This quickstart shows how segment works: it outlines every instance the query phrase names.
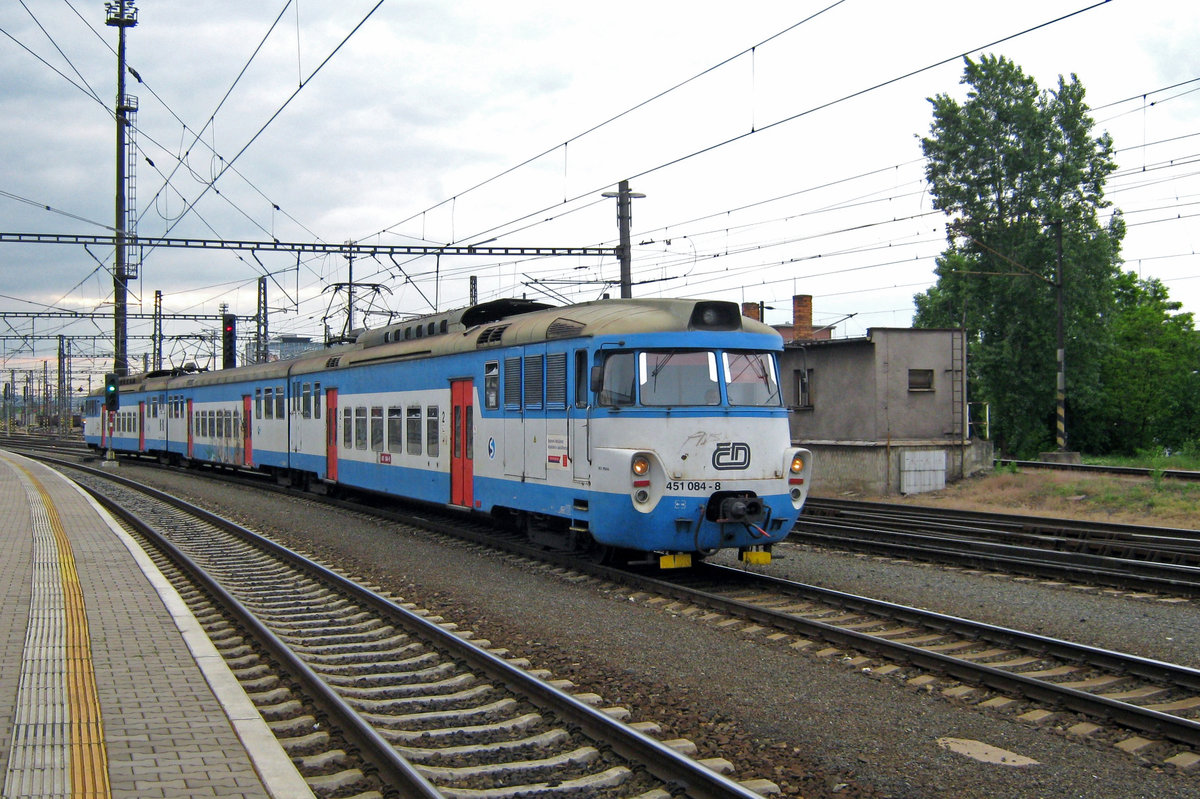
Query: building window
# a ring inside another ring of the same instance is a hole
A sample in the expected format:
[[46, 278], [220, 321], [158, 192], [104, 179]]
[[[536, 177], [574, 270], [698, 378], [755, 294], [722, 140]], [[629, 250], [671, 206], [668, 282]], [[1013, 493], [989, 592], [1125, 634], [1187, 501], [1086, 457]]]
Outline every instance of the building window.
[[908, 369], [908, 391], [934, 391], [934, 384], [933, 380], [934, 376], [932, 369]]
[[801, 369], [794, 371], [796, 399], [797, 407], [802, 408], [813, 408], [813, 369]]

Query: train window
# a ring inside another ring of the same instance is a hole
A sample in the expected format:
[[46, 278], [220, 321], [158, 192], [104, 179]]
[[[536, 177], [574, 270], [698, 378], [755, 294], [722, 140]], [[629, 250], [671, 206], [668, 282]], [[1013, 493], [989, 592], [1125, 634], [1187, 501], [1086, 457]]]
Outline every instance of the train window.
[[387, 429], [388, 451], [398, 453], [403, 451], [403, 409], [400, 407], [388, 407]]
[[343, 448], [350, 449], [353, 445], [353, 422], [352, 409], [348, 407], [343, 410]]
[[635, 374], [633, 353], [629, 352], [611, 353], [604, 361], [603, 378], [603, 386], [599, 396], [599, 404], [611, 406], [633, 405], [634, 397], [634, 380]]
[[367, 448], [367, 408], [364, 406], [355, 407], [355, 449], [364, 450]]
[[453, 459], [460, 459], [463, 455], [463, 444], [461, 432], [462, 410], [462, 405], [455, 404], [453, 407], [453, 419], [451, 427], [452, 455]]
[[379, 452], [383, 451], [384, 447], [384, 419], [382, 407], [372, 407], [370, 413], [370, 447], [372, 451]]
[[429, 406], [427, 409], [427, 425], [426, 446], [427, 456], [436, 457], [439, 453], [439, 439], [438, 406]]
[[293, 413], [299, 410], [301, 387], [300, 381], [293, 381], [290, 399], [290, 409]]
[[544, 360], [542, 355], [530, 355], [525, 358], [524, 383], [524, 403], [526, 408], [539, 409], [543, 406], [544, 393], [543, 382]]
[[264, 415], [264, 419], [274, 419], [273, 411], [274, 407], [273, 398], [273, 390], [270, 386], [263, 389]]
[[465, 409], [466, 416], [465, 421], [465, 457], [469, 460], [473, 460], [473, 405], [467, 405]]
[[485, 407], [490, 410], [496, 410], [499, 406], [499, 365], [497, 361], [489, 361], [485, 363], [484, 380], [484, 389]]
[[285, 419], [285, 405], [284, 386], [280, 385], [276, 387], [275, 403], [276, 419]]
[[231, 437], [241, 438], [244, 437], [244, 429], [242, 422], [241, 412], [235, 409], [232, 413], [232, 421], [231, 419], [232, 428]]
[[546, 356], [546, 407], [550, 409], [565, 409], [567, 400], [567, 357], [565, 352], [551, 353]]
[[662, 350], [639, 353], [638, 374], [640, 401], [643, 405], [664, 406], [689, 405], [716, 405], [720, 403], [720, 395], [715, 353], [709, 351]]
[[262, 389], [259, 387], [255, 387], [255, 419], [263, 419], [263, 404]]
[[233, 411], [227, 410], [223, 412], [224, 414], [224, 434], [226, 438], [232, 438], [234, 434], [233, 429]]
[[312, 405], [311, 384], [307, 383], [303, 383], [301, 390], [301, 414], [303, 418], [311, 418], [312, 412]]
[[769, 353], [737, 353], [725, 352], [723, 356], [726, 381], [726, 390], [730, 404], [746, 406], [779, 406], [783, 403], [776, 377], [775, 355]]
[[587, 408], [590, 378], [589, 377], [587, 350], [575, 350], [575, 357], [574, 379], [575, 383], [574, 403], [577, 408]]
[[504, 359], [504, 403], [506, 409], [517, 410], [521, 409], [521, 361], [519, 357]]
[[322, 405], [321, 386], [320, 382], [313, 382], [313, 401], [314, 405], [313, 410], [313, 417], [320, 420], [322, 413]]
[[406, 415], [407, 450], [410, 455], [421, 455], [421, 408], [418, 406], [411, 406], [407, 408]]

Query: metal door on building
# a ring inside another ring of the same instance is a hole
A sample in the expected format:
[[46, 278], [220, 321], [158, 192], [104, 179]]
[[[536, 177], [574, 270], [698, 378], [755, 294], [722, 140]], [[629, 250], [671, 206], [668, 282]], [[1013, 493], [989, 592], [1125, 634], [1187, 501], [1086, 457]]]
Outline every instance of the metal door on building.
[[473, 507], [473, 381], [469, 379], [451, 381], [451, 504], [466, 507]]

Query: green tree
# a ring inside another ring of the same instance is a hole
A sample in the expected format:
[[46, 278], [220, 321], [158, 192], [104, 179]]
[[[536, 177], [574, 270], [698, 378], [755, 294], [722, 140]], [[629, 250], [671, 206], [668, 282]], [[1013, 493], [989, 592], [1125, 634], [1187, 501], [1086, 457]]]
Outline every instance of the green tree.
[[1073, 440], [1076, 417], [1086, 418], [1104, 403], [1099, 380], [1108, 341], [1106, 322], [1114, 311], [1113, 285], [1119, 274], [1119, 249], [1125, 226], [1118, 213], [1102, 224], [1105, 180], [1115, 168], [1109, 135], [1095, 136], [1079, 79], [1060, 79], [1055, 91], [1040, 91], [1035, 81], [1005, 57], [986, 56], [977, 61], [966, 59], [962, 82], [970, 87], [963, 103], [943, 93], [930, 99], [934, 112], [929, 136], [922, 139], [933, 206], [948, 214], [947, 248], [937, 262], [938, 283], [915, 298], [917, 326], [961, 325], [969, 332], [973, 399], [992, 404], [993, 432], [1002, 451], [1028, 456], [1053, 445], [1056, 373], [1056, 269], [1062, 252], [1066, 344], [1068, 435]]
[[1169, 301], [1167, 289], [1157, 280], [1142, 281], [1127, 272], [1119, 278], [1116, 294], [1116, 311], [1112, 319], [1112, 347], [1102, 369], [1103, 411], [1095, 418], [1089, 450], [1130, 455], [1147, 450], [1180, 449], [1192, 442], [1200, 442], [1200, 343], [1191, 313], [1177, 313], [1182, 304]]

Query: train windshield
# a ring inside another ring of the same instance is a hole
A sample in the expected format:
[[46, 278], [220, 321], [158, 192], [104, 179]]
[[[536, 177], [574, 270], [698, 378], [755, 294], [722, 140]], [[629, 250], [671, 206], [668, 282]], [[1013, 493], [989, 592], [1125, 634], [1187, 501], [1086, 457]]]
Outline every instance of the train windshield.
[[672, 349], [611, 353], [604, 361], [602, 387], [598, 399], [599, 405], [620, 406], [639, 404], [646, 406], [719, 406], [726, 398], [729, 404], [741, 406], [779, 406], [781, 402], [774, 355], [761, 352], [722, 352]]
[[724, 352], [722, 355], [728, 400], [731, 405], [748, 406], [781, 406], [781, 394], [776, 378], [775, 360], [773, 354], [758, 352]]

